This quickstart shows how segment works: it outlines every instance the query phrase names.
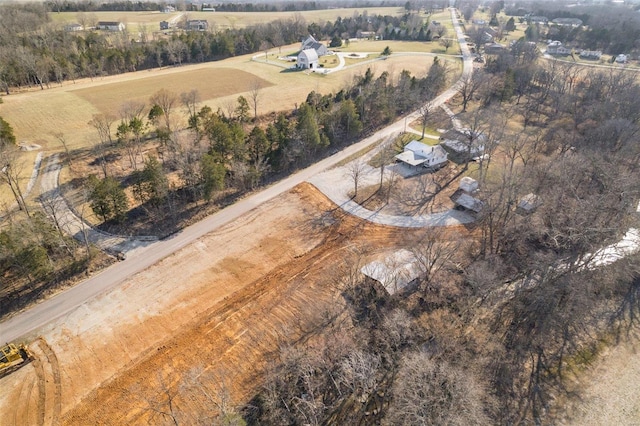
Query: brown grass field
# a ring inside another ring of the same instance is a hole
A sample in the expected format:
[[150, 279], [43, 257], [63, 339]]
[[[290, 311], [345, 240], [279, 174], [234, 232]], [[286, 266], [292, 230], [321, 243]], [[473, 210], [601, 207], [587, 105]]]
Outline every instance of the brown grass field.
[[[339, 17], [349, 17], [366, 12], [370, 15], [380, 15], [401, 16], [404, 12], [404, 8], [394, 7], [371, 7], [369, 8], [346, 8], [319, 10], [299, 12], [183, 12], [188, 19], [204, 19], [208, 21], [212, 29], [219, 30], [230, 28], [242, 28], [253, 25], [269, 22], [280, 19], [291, 19], [300, 17], [309, 23], [322, 23], [335, 20]], [[137, 30], [141, 24], [152, 30], [158, 30], [160, 21], [172, 19], [180, 15], [180, 12], [171, 13], [151, 12], [88, 12], [87, 16], [93, 15], [96, 21], [120, 21], [128, 25], [130, 31]], [[62, 25], [78, 21], [78, 14], [74, 12], [50, 13], [53, 23]]]
[[178, 93], [188, 92], [194, 89], [198, 91], [202, 99], [213, 99], [242, 92], [249, 91], [254, 83], [258, 83], [263, 89], [274, 84], [246, 71], [236, 69], [218, 68], [189, 69], [180, 74], [179, 78], [170, 78], [160, 75], [137, 80], [110, 83], [97, 87], [91, 87], [73, 91], [73, 93], [95, 106], [104, 113], [111, 113], [118, 111], [124, 100], [148, 103], [150, 95], [163, 88], [171, 92]]

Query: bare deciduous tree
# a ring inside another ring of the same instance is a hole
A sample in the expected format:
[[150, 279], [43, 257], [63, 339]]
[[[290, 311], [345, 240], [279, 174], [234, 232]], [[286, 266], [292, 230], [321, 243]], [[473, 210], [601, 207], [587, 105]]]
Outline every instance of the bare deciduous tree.
[[258, 115], [257, 110], [258, 112], [258, 106], [262, 93], [261, 91], [263, 87], [262, 81], [258, 79], [254, 79], [251, 83], [249, 95], [250, 97], [250, 101], [254, 111], [254, 121], [257, 120]]
[[178, 98], [176, 94], [166, 89], [161, 89], [150, 97], [150, 103], [153, 105], [158, 105], [162, 109], [165, 121], [166, 128], [170, 133], [172, 130], [171, 123], [172, 125], [171, 115], [173, 108], [177, 102]]
[[393, 394], [393, 400], [386, 418], [386, 424], [444, 424], [453, 425], [486, 424], [491, 423], [484, 412], [482, 397], [482, 390], [471, 374], [443, 361], [433, 361], [426, 352], [409, 353], [403, 359], [397, 376], [394, 381]]
[[20, 209], [30, 216], [29, 210], [20, 186], [23, 171], [25, 167], [24, 161], [20, 160], [19, 151], [14, 147], [7, 147], [0, 148], [0, 182], [6, 183], [9, 187]]
[[367, 164], [360, 158], [359, 158], [349, 163], [347, 171], [349, 176], [352, 180], [354, 185], [354, 198], [356, 198], [358, 194], [358, 191], [362, 176], [366, 170]]

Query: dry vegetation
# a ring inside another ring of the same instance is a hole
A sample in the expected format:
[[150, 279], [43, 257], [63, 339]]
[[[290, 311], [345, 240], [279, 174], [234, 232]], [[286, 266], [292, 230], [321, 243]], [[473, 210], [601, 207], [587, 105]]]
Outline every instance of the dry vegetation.
[[[254, 25], [281, 19], [292, 19], [298, 16], [310, 23], [314, 22], [322, 24], [328, 21], [333, 21], [340, 17], [350, 16], [362, 13], [365, 9], [338, 9], [332, 9], [297, 12], [187, 12], [183, 14], [190, 19], [204, 19], [216, 30], [223, 30], [227, 28], [243, 28]], [[137, 32], [137, 26], [142, 24], [153, 30], [159, 29], [159, 22], [179, 16], [180, 12], [165, 14], [158, 12], [91, 12], [87, 14], [94, 14], [96, 21], [120, 21], [132, 27], [129, 31]], [[404, 12], [404, 8], [394, 7], [367, 7], [366, 11], [371, 15], [377, 14], [395, 16], [401, 16]], [[61, 13], [51, 13], [52, 20], [57, 23], [64, 24], [78, 21], [77, 12], [63, 12]]]

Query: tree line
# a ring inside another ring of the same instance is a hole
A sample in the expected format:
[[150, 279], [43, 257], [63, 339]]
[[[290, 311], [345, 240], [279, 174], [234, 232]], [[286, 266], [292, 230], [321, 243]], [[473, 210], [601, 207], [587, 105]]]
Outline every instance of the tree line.
[[359, 31], [375, 31], [393, 38], [429, 40], [431, 31], [423, 25], [421, 17], [409, 14], [399, 18], [387, 16], [369, 16], [365, 13], [356, 17], [340, 18], [333, 23], [328, 22], [323, 26], [313, 23], [308, 25], [301, 16], [240, 29], [228, 29], [217, 32], [182, 32], [154, 39], [143, 29], [135, 37], [131, 29], [115, 34], [91, 30], [83, 33], [67, 32], [51, 24], [45, 8], [39, 4], [5, 5], [0, 7], [3, 21], [0, 25], [0, 89], [9, 94], [12, 87], [34, 86], [42, 88], [83, 77], [92, 78], [107, 74], [115, 74], [158, 67], [210, 61], [251, 53], [297, 42], [310, 33], [320, 39], [338, 36], [343, 38], [356, 37]]
[[[238, 194], [312, 163], [326, 154], [330, 147], [336, 149], [348, 145], [434, 96], [446, 86], [446, 67], [436, 57], [429, 71], [423, 78], [417, 78], [404, 71], [395, 85], [387, 72], [376, 77], [370, 69], [355, 79], [352, 85], [334, 94], [323, 95], [313, 92], [290, 114], [278, 113], [266, 126], [252, 123], [256, 118], [261, 95], [258, 87], [248, 99], [241, 95], [235, 103], [215, 112], [207, 106], [199, 106], [197, 92], [177, 94], [162, 90], [151, 97], [149, 111], [144, 104], [123, 104], [119, 124], [115, 116], [97, 114], [90, 123], [99, 133], [95, 150], [102, 173], [87, 180], [92, 209], [97, 216], [109, 223], [126, 223], [129, 216], [157, 223], [176, 218], [183, 211], [173, 206], [210, 201], [230, 192]], [[127, 159], [131, 173], [126, 176], [115, 176], [109, 163], [119, 156]], [[175, 124], [175, 109], [181, 104], [188, 115], [189, 130], [182, 131]], [[147, 214], [141, 218], [137, 212], [130, 210], [125, 192], [128, 188]], [[142, 156], [142, 148], [152, 137], [159, 143], [154, 155]], [[170, 186], [166, 176], [177, 172], [181, 179]]]

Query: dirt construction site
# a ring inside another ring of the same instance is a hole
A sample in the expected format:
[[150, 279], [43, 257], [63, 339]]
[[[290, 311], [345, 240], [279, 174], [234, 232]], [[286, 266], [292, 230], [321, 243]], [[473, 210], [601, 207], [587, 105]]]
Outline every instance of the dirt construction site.
[[[345, 214], [313, 187], [305, 183], [257, 208], [246, 215], [173, 254], [113, 290], [101, 295], [52, 323], [28, 340], [35, 361], [0, 380], [0, 407], [3, 425], [46, 424], [162, 424], [172, 420], [165, 414], [172, 408], [183, 424], [197, 424], [214, 415], [216, 395], [229, 395], [230, 403], [237, 406], [247, 402], [261, 386], [260, 377], [278, 349], [307, 338], [343, 305], [335, 271], [361, 248], [375, 256], [407, 243], [421, 232], [375, 225]], [[202, 384], [203, 377], [219, 379]]]

